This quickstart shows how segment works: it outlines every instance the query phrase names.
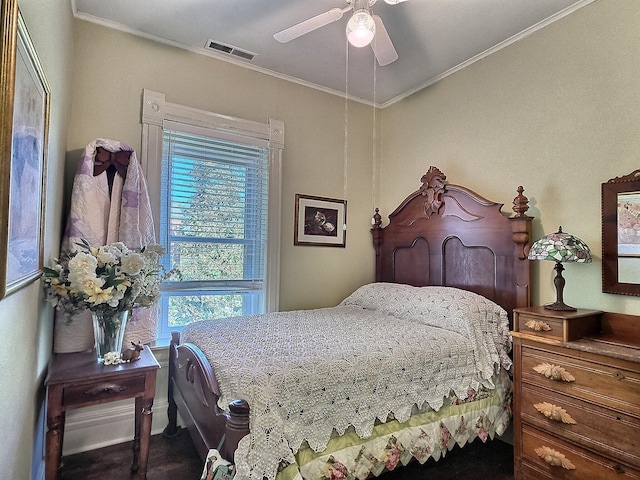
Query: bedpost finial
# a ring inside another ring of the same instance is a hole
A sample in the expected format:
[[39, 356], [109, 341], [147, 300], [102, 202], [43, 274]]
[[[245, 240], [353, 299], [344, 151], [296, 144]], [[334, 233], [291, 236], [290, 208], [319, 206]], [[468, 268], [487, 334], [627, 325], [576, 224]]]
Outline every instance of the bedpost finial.
[[525, 212], [529, 209], [528, 204], [529, 201], [527, 197], [523, 195], [524, 189], [521, 185], [517, 189], [518, 195], [514, 198], [513, 203], [513, 209], [516, 213], [516, 217], [522, 217], [526, 216]]
[[380, 208], [376, 207], [375, 212], [372, 219], [372, 224], [374, 229], [379, 229], [381, 228], [382, 218], [380, 214], [379, 213], [379, 209]]

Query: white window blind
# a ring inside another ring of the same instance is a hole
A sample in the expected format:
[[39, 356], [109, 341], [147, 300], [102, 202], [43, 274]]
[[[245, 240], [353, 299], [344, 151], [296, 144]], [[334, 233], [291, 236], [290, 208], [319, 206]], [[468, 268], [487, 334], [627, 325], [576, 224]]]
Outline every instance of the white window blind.
[[[148, 164], [148, 181], [154, 215], [158, 220], [159, 241], [167, 250], [164, 260], [165, 269], [178, 268], [183, 278], [179, 282], [175, 277], [163, 283], [158, 332], [158, 339], [161, 344], [170, 337], [170, 332], [195, 321], [273, 311], [277, 305], [279, 235], [280, 169], [283, 127], [279, 122], [276, 130], [270, 125], [258, 124], [165, 103], [153, 104], [161, 94], [145, 91], [154, 95], [143, 104], [143, 164]], [[277, 142], [270, 141], [275, 132]], [[144, 108], [151, 106], [145, 116]]]
[[168, 329], [174, 329], [198, 320], [260, 313], [264, 312], [265, 256], [268, 214], [269, 151], [267, 147], [213, 136], [215, 131], [206, 136], [177, 130], [178, 124], [165, 123], [163, 144], [161, 213], [160, 232], [168, 251], [166, 267], [179, 269], [183, 277], [182, 282], [166, 282], [163, 297], [168, 315]]

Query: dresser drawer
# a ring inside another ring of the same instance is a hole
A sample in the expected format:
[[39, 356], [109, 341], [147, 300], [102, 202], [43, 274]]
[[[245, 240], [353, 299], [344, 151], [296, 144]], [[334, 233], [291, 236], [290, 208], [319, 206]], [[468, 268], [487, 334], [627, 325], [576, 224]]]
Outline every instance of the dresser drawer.
[[522, 471], [518, 478], [537, 480], [543, 478], [583, 480], [597, 480], [618, 479], [623, 480], [640, 479], [640, 471], [623, 463], [601, 456], [565, 442], [558, 438], [523, 424], [522, 429]]
[[548, 310], [542, 307], [532, 307], [530, 308], [518, 309], [514, 310], [514, 331], [536, 339], [540, 341], [557, 344], [578, 339], [591, 334], [597, 333], [599, 329], [601, 312], [597, 311], [580, 309], [574, 312]]
[[520, 413], [522, 422], [527, 422], [553, 435], [579, 444], [588, 449], [640, 468], [640, 419], [539, 388], [523, 383], [521, 393]]
[[515, 330], [560, 342], [563, 340], [563, 330], [564, 322], [562, 319], [546, 318], [526, 313], [519, 313], [516, 319]]
[[640, 418], [640, 373], [621, 369], [559, 354], [525, 345], [523, 344], [521, 358], [521, 381], [546, 388]]
[[68, 408], [95, 404], [133, 397], [137, 394], [143, 395], [145, 388], [145, 375], [138, 375], [124, 378], [118, 378], [114, 380], [108, 380], [81, 385], [76, 385], [64, 388], [62, 402], [63, 407]]

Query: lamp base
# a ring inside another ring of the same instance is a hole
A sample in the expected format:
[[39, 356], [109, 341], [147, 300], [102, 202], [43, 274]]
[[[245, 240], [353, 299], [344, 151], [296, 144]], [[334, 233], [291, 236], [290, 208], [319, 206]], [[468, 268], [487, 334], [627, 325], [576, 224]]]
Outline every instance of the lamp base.
[[543, 307], [546, 309], [558, 311], [576, 311], [578, 310], [574, 307], [569, 306], [564, 303], [565, 302], [560, 301], [556, 301], [556, 302], [544, 304]]
[[576, 311], [577, 309], [573, 307], [566, 305], [563, 300], [563, 291], [565, 283], [565, 280], [562, 275], [562, 271], [565, 270], [560, 261], [556, 261], [554, 269], [556, 271], [556, 275], [554, 279], [554, 283], [556, 290], [556, 301], [552, 303], [545, 304], [543, 307], [550, 310], [559, 311]]

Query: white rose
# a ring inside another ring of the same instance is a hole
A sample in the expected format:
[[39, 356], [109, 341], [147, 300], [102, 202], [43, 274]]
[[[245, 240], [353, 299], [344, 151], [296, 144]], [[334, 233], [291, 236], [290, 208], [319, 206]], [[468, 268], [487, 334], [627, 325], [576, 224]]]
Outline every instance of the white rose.
[[95, 277], [95, 275], [69, 275], [70, 286], [72, 290], [89, 293], [101, 288], [105, 283], [103, 279]]
[[130, 252], [122, 256], [121, 272], [130, 275], [138, 275], [141, 271], [145, 264], [143, 257], [139, 253]]
[[113, 264], [116, 260], [116, 256], [110, 251], [103, 248], [99, 248], [101, 249], [98, 249], [95, 255], [98, 262], [99, 263], [104, 265], [109, 264]]
[[127, 246], [122, 242], [116, 242], [109, 245], [108, 246], [111, 251], [117, 255], [119, 253], [127, 253], [129, 250]]
[[91, 272], [95, 273], [97, 266], [97, 262], [96, 258], [89, 254], [83, 252], [79, 252], [74, 257], [70, 259], [69, 264], [70, 277], [72, 273], [82, 272], [87, 273]]

